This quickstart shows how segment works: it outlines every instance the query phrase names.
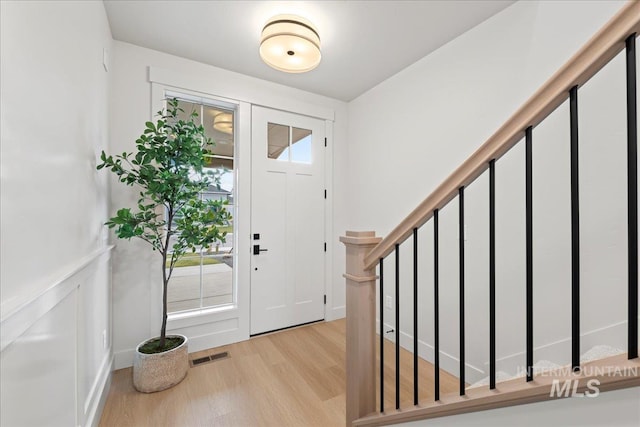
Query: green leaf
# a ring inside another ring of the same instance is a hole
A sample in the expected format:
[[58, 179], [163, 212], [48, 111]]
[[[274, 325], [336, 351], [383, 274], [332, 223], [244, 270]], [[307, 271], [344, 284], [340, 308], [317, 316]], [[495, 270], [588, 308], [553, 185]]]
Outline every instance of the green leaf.
[[168, 98], [166, 111], [158, 113], [157, 123], [146, 122], [143, 132], [135, 141], [135, 151], [113, 157], [102, 151], [97, 169], [106, 169], [113, 173], [123, 184], [138, 187], [136, 204], [116, 210], [116, 215], [104, 223], [111, 229], [115, 229], [115, 236], [124, 239], [138, 238], [148, 242], [152, 250], [160, 252], [163, 257], [171, 260], [171, 265], [175, 265], [175, 261], [188, 251], [195, 251], [225, 238], [227, 232], [219, 229], [230, 222], [231, 216], [224, 207], [227, 202], [199, 200], [199, 194], [212, 183], [219, 185], [221, 172], [211, 173], [203, 169], [208, 148], [213, 142], [207, 137], [204, 127], [199, 123], [197, 111], [191, 114], [187, 120], [178, 119], [179, 101], [174, 98]]

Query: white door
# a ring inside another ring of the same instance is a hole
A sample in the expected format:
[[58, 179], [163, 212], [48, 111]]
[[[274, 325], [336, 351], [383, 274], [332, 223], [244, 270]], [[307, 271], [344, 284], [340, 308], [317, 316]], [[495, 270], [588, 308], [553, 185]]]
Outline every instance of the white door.
[[252, 335], [324, 319], [324, 273], [325, 253], [324, 240], [325, 218], [324, 164], [325, 124], [322, 120], [254, 106], [252, 110], [252, 194], [251, 217], [252, 226], [251, 299], [251, 331]]

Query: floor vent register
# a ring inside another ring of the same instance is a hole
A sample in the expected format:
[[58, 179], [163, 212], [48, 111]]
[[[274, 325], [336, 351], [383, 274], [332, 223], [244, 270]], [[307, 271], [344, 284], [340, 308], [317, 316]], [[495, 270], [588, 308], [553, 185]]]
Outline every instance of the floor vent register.
[[224, 359], [230, 357], [228, 352], [220, 352], [222, 353], [213, 354], [195, 359], [190, 360], [190, 364], [192, 368], [198, 366], [215, 361]]

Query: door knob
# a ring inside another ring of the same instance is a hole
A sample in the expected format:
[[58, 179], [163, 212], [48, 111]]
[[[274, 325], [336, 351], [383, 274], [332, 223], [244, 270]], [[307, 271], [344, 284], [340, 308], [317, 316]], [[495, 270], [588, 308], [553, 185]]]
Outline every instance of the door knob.
[[259, 255], [260, 253], [261, 252], [265, 252], [269, 250], [267, 249], [262, 249], [261, 250], [260, 245], [253, 245], [253, 254], [255, 255]]

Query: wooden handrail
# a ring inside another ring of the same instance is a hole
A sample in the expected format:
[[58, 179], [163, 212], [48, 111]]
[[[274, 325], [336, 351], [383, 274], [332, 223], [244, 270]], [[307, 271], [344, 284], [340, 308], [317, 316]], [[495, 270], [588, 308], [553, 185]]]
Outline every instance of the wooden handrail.
[[640, 1], [630, 1], [567, 62], [476, 151], [459, 167], [375, 247], [365, 257], [365, 269], [374, 268], [381, 259], [393, 251], [396, 244], [401, 243], [410, 236], [414, 228], [421, 226], [431, 218], [435, 209], [441, 209], [458, 194], [458, 188], [469, 185], [488, 168], [490, 160], [499, 158], [523, 138], [525, 129], [530, 126], [535, 127], [568, 98], [570, 87], [583, 85], [624, 48], [626, 38], [633, 33], [640, 33]]

